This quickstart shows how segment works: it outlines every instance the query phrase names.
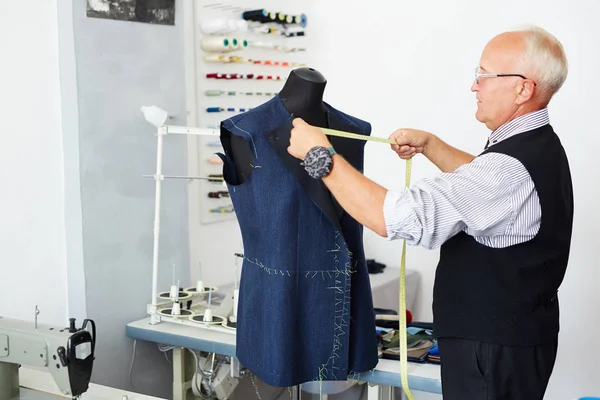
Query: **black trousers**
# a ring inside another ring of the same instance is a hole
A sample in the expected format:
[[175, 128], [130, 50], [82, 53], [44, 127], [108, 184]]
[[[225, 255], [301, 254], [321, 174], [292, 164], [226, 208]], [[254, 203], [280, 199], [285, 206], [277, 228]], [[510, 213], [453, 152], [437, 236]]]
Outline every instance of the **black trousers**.
[[439, 338], [438, 343], [441, 361], [442, 392], [444, 400], [542, 400], [555, 363], [558, 342], [548, 345], [521, 347], [505, 346], [454, 338]]

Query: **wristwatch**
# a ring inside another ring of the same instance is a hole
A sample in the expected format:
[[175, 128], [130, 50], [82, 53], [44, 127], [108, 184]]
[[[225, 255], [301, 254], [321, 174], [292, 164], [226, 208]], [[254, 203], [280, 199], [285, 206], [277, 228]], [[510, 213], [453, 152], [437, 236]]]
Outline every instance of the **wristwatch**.
[[315, 146], [308, 151], [301, 165], [303, 165], [309, 176], [315, 179], [321, 179], [326, 176], [331, 172], [333, 165], [333, 155], [337, 154], [334, 148], [332, 147], [327, 148], [322, 146]]

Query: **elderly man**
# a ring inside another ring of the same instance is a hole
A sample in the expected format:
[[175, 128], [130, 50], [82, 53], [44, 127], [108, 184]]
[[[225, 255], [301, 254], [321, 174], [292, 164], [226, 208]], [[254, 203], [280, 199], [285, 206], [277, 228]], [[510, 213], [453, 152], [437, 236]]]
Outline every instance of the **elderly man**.
[[[484, 48], [472, 87], [478, 101], [476, 116], [491, 132], [483, 152], [476, 157], [452, 147], [431, 133], [410, 129], [399, 129], [390, 136], [398, 143], [390, 147], [404, 160], [420, 152], [443, 171], [437, 176], [422, 180], [404, 191], [387, 190], [364, 176], [333, 151], [327, 137], [317, 128], [295, 118], [288, 152], [303, 161], [306, 168], [323, 181], [344, 209], [364, 226], [389, 239], [406, 239], [409, 244], [441, 249], [434, 286], [433, 315], [442, 363], [442, 384], [444, 400], [495, 399], [542, 399], [555, 363], [559, 325], [558, 289], [563, 279], [569, 255], [573, 214], [573, 196], [569, 165], [565, 152], [549, 121], [547, 105], [566, 79], [567, 61], [560, 41], [541, 28], [532, 28], [520, 31], [505, 32], [493, 38]], [[319, 164], [311, 165], [316, 155], [333, 153], [331, 166], [316, 174]]]

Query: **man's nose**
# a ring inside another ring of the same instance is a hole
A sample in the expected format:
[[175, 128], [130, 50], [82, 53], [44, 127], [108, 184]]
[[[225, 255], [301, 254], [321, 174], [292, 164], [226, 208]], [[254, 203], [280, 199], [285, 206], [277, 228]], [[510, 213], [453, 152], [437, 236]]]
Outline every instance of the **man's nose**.
[[473, 80], [473, 82], [470, 90], [473, 92], [476, 92], [478, 89], [478, 84], [476, 80]]

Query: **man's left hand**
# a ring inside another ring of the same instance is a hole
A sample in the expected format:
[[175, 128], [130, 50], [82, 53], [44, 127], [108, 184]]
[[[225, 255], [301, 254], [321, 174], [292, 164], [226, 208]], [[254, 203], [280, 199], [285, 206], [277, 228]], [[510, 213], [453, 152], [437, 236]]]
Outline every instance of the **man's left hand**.
[[310, 149], [316, 146], [322, 146], [328, 148], [332, 146], [322, 130], [317, 127], [310, 125], [300, 118], [295, 118], [293, 121], [293, 128], [290, 135], [290, 145], [287, 150], [293, 156], [299, 159], [303, 160]]

